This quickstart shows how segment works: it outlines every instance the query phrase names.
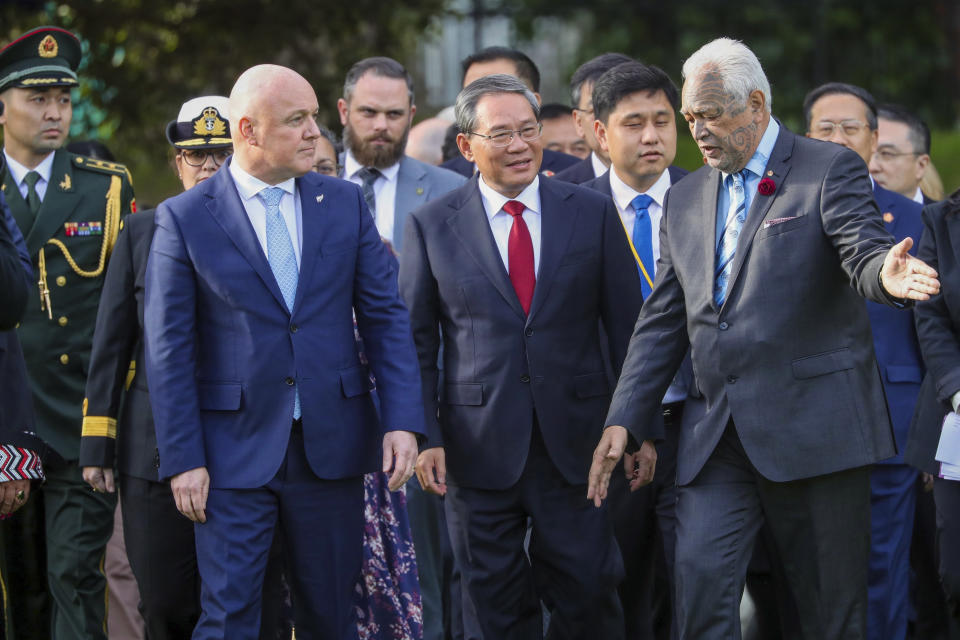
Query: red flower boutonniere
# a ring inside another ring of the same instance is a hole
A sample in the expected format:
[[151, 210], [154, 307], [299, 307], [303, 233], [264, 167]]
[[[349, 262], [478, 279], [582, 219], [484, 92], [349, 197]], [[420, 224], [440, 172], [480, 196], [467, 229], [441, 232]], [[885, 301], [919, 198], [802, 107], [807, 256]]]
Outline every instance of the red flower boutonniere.
[[776, 188], [776, 184], [772, 179], [768, 178], [763, 178], [758, 185], [758, 193], [762, 195], [767, 196], [771, 195], [775, 192]]

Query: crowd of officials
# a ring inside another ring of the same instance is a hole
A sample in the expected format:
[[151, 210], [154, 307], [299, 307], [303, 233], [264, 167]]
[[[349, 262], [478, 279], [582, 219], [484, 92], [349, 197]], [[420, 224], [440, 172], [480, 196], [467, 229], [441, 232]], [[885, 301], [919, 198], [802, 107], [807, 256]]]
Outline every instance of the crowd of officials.
[[[296, 70], [274, 65], [253, 66], [233, 82], [229, 95], [188, 96], [165, 132], [182, 193], [138, 213], [129, 171], [94, 144], [75, 154], [65, 149], [82, 46], [74, 33], [40, 26], [0, 48], [0, 211], [0, 576], [4, 638], [146, 639], [505, 640], [822, 639], [919, 640], [960, 637], [960, 490], [935, 458], [944, 417], [960, 404], [960, 195], [945, 197], [930, 156], [930, 131], [916, 115], [850, 84], [835, 81], [810, 90], [803, 104], [806, 135], [794, 135], [773, 114], [771, 88], [758, 59], [745, 44], [724, 37], [706, 44], [684, 61], [682, 90], [663, 70], [614, 52], [586, 61], [571, 77], [571, 106], [540, 103], [538, 67], [522, 51], [492, 46], [464, 59], [462, 88], [453, 107], [417, 124], [413, 80], [401, 64], [385, 56], [360, 60], [348, 70], [337, 106], [343, 140], [316, 121], [317, 94]], [[704, 158], [701, 167], [675, 167], [678, 111]], [[744, 630], [739, 607], [746, 588], [757, 612]]]

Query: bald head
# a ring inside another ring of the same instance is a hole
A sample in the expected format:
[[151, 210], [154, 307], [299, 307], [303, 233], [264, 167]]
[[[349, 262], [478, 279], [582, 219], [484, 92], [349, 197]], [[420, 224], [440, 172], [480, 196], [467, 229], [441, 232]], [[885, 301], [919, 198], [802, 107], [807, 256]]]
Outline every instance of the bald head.
[[277, 184], [290, 178], [301, 176], [311, 169], [319, 130], [314, 120], [318, 107], [316, 95], [307, 80], [291, 69], [276, 65], [265, 64], [249, 68], [238, 78], [230, 94], [229, 107], [235, 162], [245, 171], [269, 184]]

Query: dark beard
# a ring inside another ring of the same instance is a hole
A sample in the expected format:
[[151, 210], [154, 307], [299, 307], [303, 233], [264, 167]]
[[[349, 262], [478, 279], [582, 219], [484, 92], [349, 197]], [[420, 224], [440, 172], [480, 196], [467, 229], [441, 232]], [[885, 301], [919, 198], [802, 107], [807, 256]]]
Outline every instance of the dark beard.
[[387, 144], [381, 147], [376, 147], [356, 138], [348, 122], [343, 131], [344, 143], [354, 157], [361, 166], [379, 169], [385, 169], [397, 163], [403, 155], [409, 132], [408, 127], [399, 141]]

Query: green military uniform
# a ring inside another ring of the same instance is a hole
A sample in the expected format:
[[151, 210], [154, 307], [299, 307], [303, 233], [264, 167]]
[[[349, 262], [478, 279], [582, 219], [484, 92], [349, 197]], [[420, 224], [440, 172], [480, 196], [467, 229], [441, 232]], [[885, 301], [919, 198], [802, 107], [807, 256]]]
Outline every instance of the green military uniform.
[[[83, 481], [78, 464], [84, 392], [99, 298], [109, 257], [123, 218], [135, 208], [131, 183], [126, 167], [57, 150], [43, 200], [34, 216], [9, 167], [1, 171], [3, 193], [27, 243], [38, 285], [18, 330], [33, 392], [37, 433], [68, 462], [65, 466], [47, 469], [47, 482], [1, 530], [5, 563], [3, 585], [7, 638], [105, 639], [106, 583], [102, 568], [105, 546], [112, 532], [116, 494], [94, 493]], [[79, 61], [79, 42], [69, 33], [55, 28], [41, 28], [26, 34], [0, 52], [0, 91], [9, 87], [70, 86], [69, 77]], [[29, 583], [45, 573], [47, 590]], [[51, 52], [64, 55], [67, 63], [58, 65]]]

